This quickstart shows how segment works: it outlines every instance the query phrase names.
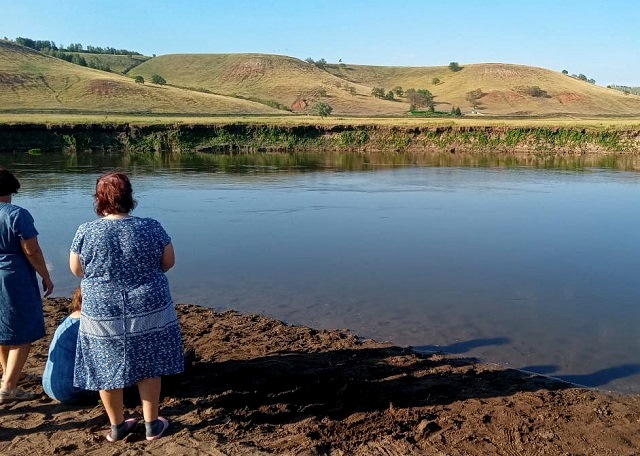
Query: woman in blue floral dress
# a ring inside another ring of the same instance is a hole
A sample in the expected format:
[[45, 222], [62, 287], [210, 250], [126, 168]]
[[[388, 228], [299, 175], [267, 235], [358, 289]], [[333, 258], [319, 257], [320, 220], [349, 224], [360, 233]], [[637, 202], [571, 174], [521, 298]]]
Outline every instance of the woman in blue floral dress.
[[109, 441], [121, 440], [132, 430], [136, 423], [135, 419], [124, 420], [123, 388], [136, 384], [141, 398], [147, 440], [154, 440], [160, 437], [168, 427], [168, 421], [159, 415], [161, 376], [182, 372], [184, 365], [181, 335], [174, 306], [165, 274], [176, 262], [170, 238], [157, 220], [135, 217], [129, 214], [136, 206], [130, 181], [125, 173], [111, 172], [100, 177], [96, 183], [95, 206], [99, 219], [80, 225], [71, 245], [70, 268], [74, 274], [83, 278], [81, 284], [83, 299], [73, 385], [86, 390], [98, 390], [111, 424], [111, 432], [106, 436]]

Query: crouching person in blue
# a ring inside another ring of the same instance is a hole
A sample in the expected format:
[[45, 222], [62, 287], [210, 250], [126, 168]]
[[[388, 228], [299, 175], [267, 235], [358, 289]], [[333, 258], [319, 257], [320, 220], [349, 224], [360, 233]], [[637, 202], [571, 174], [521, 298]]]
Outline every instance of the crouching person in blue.
[[51, 342], [42, 380], [43, 389], [48, 396], [62, 403], [85, 403], [98, 400], [99, 396], [95, 391], [84, 390], [73, 385], [77, 343], [80, 321], [82, 297], [80, 286], [74, 292], [72, 303], [72, 313], [63, 320], [56, 330]]

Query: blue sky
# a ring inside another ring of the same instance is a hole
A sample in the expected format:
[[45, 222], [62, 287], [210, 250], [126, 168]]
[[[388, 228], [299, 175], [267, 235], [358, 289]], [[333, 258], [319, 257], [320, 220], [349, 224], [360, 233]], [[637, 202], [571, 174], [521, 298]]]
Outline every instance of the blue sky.
[[173, 1], [163, 0], [96, 0], [18, 1], [0, 0], [0, 36], [51, 40], [66, 45], [73, 43], [129, 49], [145, 54], [258, 52], [281, 54], [299, 58], [371, 65], [414, 66], [448, 65], [452, 60], [464, 64], [486, 62], [516, 63], [586, 75], [600, 85], [614, 84], [640, 86], [640, 8], [634, 0], [381, 0], [192, 0]]

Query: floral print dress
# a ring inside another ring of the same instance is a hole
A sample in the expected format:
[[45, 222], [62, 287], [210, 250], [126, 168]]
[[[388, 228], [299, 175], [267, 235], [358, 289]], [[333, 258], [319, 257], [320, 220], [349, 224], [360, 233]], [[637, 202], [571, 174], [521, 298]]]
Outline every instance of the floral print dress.
[[74, 375], [74, 386], [88, 390], [107, 390], [127, 387], [144, 379], [183, 372], [184, 364], [181, 335], [167, 278], [161, 268], [162, 252], [171, 240], [158, 221], [148, 218], [131, 217], [115, 220], [103, 218], [82, 224], [78, 229], [71, 245], [71, 251], [79, 255], [85, 273], [81, 285], [83, 298]]

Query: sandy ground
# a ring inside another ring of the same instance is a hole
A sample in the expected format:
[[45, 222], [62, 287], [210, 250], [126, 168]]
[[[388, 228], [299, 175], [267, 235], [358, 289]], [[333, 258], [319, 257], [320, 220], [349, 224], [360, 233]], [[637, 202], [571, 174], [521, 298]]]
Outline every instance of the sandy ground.
[[[162, 413], [172, 421], [165, 437], [153, 442], [146, 442], [142, 423], [122, 442], [108, 443], [104, 437], [109, 428], [105, 413], [98, 403], [81, 406], [61, 405], [45, 396], [38, 381], [28, 380], [22, 387], [41, 394], [35, 401], [0, 406], [0, 454], [21, 455], [57, 454], [126, 455], [374, 455], [640, 455], [640, 397], [576, 388], [569, 384], [492, 365], [481, 364], [472, 359], [438, 354], [420, 354], [405, 348], [363, 339], [342, 330], [329, 331], [289, 325], [263, 316], [231, 312], [219, 313], [195, 305], [178, 305], [187, 356], [187, 368], [184, 375], [164, 380]], [[35, 345], [25, 372], [40, 376], [45, 362], [49, 339], [59, 321], [67, 314], [68, 299], [57, 298], [44, 301], [49, 336]], [[141, 416], [139, 404], [133, 396], [127, 399], [127, 415]]]

